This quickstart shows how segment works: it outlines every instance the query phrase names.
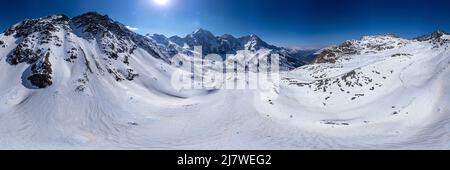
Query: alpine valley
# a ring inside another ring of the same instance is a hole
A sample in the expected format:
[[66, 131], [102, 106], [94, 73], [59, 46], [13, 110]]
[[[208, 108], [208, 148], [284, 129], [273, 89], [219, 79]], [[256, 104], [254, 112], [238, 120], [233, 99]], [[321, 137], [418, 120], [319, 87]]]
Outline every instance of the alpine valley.
[[[166, 37], [162, 35], [139, 35], [105, 15], [91, 12], [72, 18], [62, 15], [56, 15], [23, 21], [12, 26], [0, 34], [0, 149], [450, 149], [450, 34], [440, 31], [412, 39], [406, 39], [391, 34], [366, 37], [319, 50], [297, 50], [271, 45], [255, 35], [236, 37], [229, 35], [217, 36], [208, 31], [200, 29], [184, 37]], [[272, 98], [259, 90], [175, 90], [171, 84], [171, 77], [176, 68], [171, 63], [171, 56], [181, 53], [191, 57], [194, 53], [194, 45], [203, 47], [203, 53], [232, 54], [237, 55], [243, 51], [256, 55], [279, 54], [282, 73], [280, 88], [272, 90], [278, 97]]]

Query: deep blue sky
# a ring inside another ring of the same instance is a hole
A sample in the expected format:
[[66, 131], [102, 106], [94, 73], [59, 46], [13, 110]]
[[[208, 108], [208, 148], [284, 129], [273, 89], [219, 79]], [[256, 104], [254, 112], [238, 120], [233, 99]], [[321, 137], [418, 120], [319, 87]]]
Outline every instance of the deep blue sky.
[[97, 11], [125, 24], [140, 29], [136, 31], [143, 34], [150, 33], [160, 33], [168, 36], [177, 35], [183, 36], [199, 28], [207, 29], [218, 35], [229, 33], [236, 36], [251, 34], [257, 34], [265, 40], [273, 44], [291, 47], [321, 47], [341, 42], [348, 39], [354, 39], [366, 35], [393, 33], [409, 38], [439, 30], [445, 30], [450, 31], [450, 1], [446, 0], [172, 0], [167, 6], [158, 6], [151, 0], [13, 0], [2, 0], [0, 7], [0, 30], [4, 30], [11, 25], [27, 18], [34, 18], [54, 14], [65, 14], [71, 17], [90, 11]]

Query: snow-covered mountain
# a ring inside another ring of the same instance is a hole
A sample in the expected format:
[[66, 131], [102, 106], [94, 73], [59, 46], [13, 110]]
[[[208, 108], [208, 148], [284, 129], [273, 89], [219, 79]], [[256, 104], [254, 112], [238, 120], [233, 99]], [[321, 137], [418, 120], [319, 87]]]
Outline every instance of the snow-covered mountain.
[[[132, 81], [135, 77], [139, 76], [134, 68], [135, 63], [132, 62], [131, 56], [138, 55], [152, 56], [168, 63], [170, 58], [162, 51], [160, 51], [154, 43], [145, 37], [129, 31], [125, 26], [112, 20], [107, 16], [103, 16], [96, 13], [87, 13], [69, 20], [68, 16], [58, 15], [32, 20], [27, 20], [17, 24], [6, 30], [2, 36], [3, 42], [2, 53], [2, 57], [9, 65], [21, 67], [19, 66], [29, 67], [23, 72], [22, 79], [22, 83], [27, 87], [34, 86], [40, 88], [44, 88], [53, 84], [53, 77], [70, 70], [80, 72], [80, 78], [86, 78], [85, 74], [108, 74], [117, 81], [121, 81], [125, 80]], [[54, 71], [61, 71], [61, 73]]]
[[[443, 32], [435, 32], [429, 35], [410, 40], [393, 35], [373, 36], [366, 36], [359, 40], [351, 40], [337, 46], [326, 48], [317, 53], [317, 57], [314, 64], [301, 67], [289, 73], [284, 80], [288, 87], [297, 86], [297, 88], [286, 88], [277, 102], [273, 102], [275, 106], [269, 112], [278, 113], [281, 118], [300, 127], [331, 136], [335, 136], [336, 140], [345, 141], [346, 145], [352, 143], [353, 147], [367, 147], [367, 145], [375, 145], [382, 148], [449, 148], [450, 144], [450, 110], [449, 106], [450, 94], [450, 82], [448, 78], [450, 73], [450, 34]], [[290, 121], [286, 113], [294, 113], [292, 119], [298, 119]], [[351, 143], [346, 138], [357, 141]], [[330, 128], [324, 131], [324, 126]], [[332, 144], [336, 147], [340, 146]]]
[[219, 54], [225, 58], [227, 54], [235, 54], [239, 51], [245, 50], [254, 51], [265, 49], [271, 50], [271, 53], [279, 54], [281, 58], [282, 68], [286, 70], [296, 68], [312, 62], [308, 57], [318, 50], [298, 50], [270, 45], [254, 34], [237, 38], [231, 35], [227, 34], [220, 36], [216, 36], [209, 31], [203, 29], [199, 29], [183, 38], [176, 36], [170, 37], [168, 38], [161, 34], [146, 35], [165, 49], [168, 49], [171, 55], [174, 55], [180, 53], [192, 55], [195, 46], [202, 46], [202, 51], [204, 55], [211, 54]]
[[199, 44], [206, 46], [205, 50], [216, 52], [241, 52], [246, 49], [255, 55], [266, 55], [272, 53], [294, 53], [298, 51], [271, 46], [255, 36], [236, 38], [230, 35], [217, 37], [204, 30], [199, 30], [183, 38], [177, 37], [167, 38], [161, 35], [142, 36], [129, 30], [123, 25], [105, 16], [91, 12], [74, 18], [58, 15], [23, 21], [11, 27], [0, 35], [0, 149], [7, 149], [383, 149], [415, 148], [450, 149], [450, 143], [450, 69], [450, 35], [444, 32], [437, 32], [411, 40], [392, 35], [369, 36], [320, 50], [313, 63], [282, 73], [282, 81], [279, 89], [270, 90], [279, 96], [268, 96], [261, 90], [176, 90], [171, 85], [171, 75], [177, 69], [169, 64], [172, 55], [181, 52], [187, 54], [192, 53], [192, 46]]

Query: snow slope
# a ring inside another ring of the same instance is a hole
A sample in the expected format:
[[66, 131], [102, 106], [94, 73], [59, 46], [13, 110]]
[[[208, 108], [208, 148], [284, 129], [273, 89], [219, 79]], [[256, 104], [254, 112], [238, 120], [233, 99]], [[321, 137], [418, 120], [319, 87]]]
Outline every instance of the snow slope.
[[[107, 17], [92, 13], [71, 19], [59, 15], [20, 23], [0, 35], [0, 132], [0, 149], [7, 149], [450, 149], [450, 113], [449, 109], [450, 67], [449, 35], [443, 34], [420, 39], [408, 40], [392, 36], [374, 36], [347, 42], [342, 45], [322, 50], [327, 53], [318, 57], [333, 57], [283, 73], [281, 87], [278, 98], [265, 98], [260, 90], [177, 91], [170, 86], [171, 74], [176, 69], [169, 64], [169, 51], [155, 44], [153, 40], [133, 33]], [[47, 87], [39, 87], [27, 78], [36, 75], [47, 75], [37, 83]], [[269, 49], [260, 49], [256, 54], [270, 53]], [[51, 71], [45, 66], [51, 64]], [[50, 35], [44, 31], [51, 29]]]

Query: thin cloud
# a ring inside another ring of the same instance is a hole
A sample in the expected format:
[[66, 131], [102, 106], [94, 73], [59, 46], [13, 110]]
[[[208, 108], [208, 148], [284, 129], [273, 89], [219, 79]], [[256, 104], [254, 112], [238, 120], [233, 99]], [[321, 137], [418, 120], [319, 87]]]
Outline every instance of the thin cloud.
[[126, 28], [132, 31], [138, 31], [139, 29], [139, 28], [128, 26], [126, 26]]

